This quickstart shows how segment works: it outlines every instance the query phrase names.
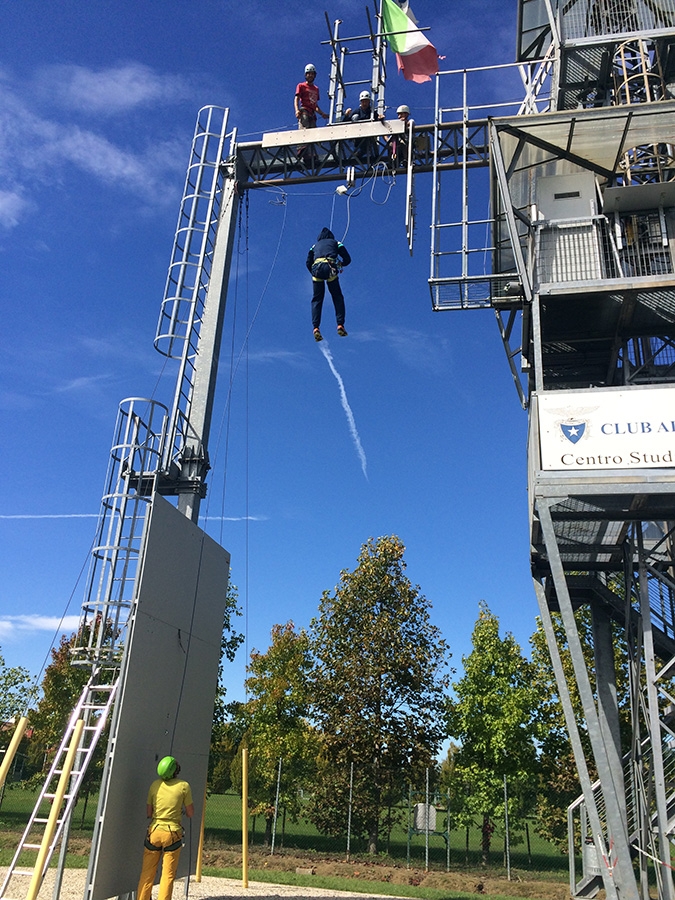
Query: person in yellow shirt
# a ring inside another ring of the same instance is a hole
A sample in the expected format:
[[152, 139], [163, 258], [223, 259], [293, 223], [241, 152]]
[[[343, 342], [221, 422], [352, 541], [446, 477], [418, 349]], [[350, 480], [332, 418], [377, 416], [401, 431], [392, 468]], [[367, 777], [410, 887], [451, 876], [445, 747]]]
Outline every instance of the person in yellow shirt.
[[147, 798], [147, 815], [150, 821], [144, 845], [144, 853], [141, 873], [137, 890], [137, 900], [150, 900], [157, 869], [162, 857], [162, 864], [158, 900], [171, 900], [174, 882], [183, 841], [182, 812], [190, 818], [195, 814], [190, 785], [177, 777], [181, 768], [174, 757], [166, 756], [158, 763], [157, 773], [160, 777], [151, 784]]

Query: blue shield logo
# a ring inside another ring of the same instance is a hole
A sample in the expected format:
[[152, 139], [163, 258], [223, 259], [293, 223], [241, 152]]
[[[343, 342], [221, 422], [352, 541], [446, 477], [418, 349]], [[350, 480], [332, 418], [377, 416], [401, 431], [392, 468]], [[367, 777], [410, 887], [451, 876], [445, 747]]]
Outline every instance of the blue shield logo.
[[576, 444], [584, 435], [586, 427], [586, 423], [580, 423], [562, 424], [561, 422], [560, 427], [563, 434], [572, 444]]

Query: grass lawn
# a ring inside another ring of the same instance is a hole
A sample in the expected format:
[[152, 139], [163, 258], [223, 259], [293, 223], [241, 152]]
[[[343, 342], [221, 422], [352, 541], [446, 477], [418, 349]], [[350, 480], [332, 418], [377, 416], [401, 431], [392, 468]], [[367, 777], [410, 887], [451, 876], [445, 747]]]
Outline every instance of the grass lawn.
[[[334, 837], [320, 835], [309, 821], [303, 818], [296, 822], [278, 817], [274, 858], [264, 844], [264, 817], [251, 818], [250, 842], [252, 871], [249, 877], [254, 880], [380, 893], [440, 900], [449, 896], [448, 890], [399, 882], [406, 871], [408, 856], [406, 824], [407, 809], [399, 812], [401, 822], [393, 826], [388, 842], [384, 834], [380, 844], [381, 851], [375, 858], [366, 854], [364, 842], [352, 837], [349, 862], [346, 866], [346, 836]], [[241, 799], [233, 794], [209, 796], [206, 812], [205, 872], [240, 879], [242, 870], [234, 868], [240, 861], [241, 835]], [[541, 881], [559, 887], [567, 881], [568, 859], [538, 836], [531, 825], [529, 853], [524, 841], [511, 848], [511, 867], [514, 880]], [[466, 831], [457, 829], [450, 834], [450, 873], [478, 882], [485, 877], [504, 879], [506, 873], [503, 852], [503, 837], [495, 833], [489, 867], [481, 867], [479, 830], [469, 832], [469, 851], [466, 850]], [[13, 786], [5, 791], [0, 808], [0, 866], [9, 864], [34, 804], [38, 793]], [[98, 797], [93, 795], [87, 800], [83, 797], [77, 802], [71, 828], [67, 866], [80, 868], [86, 865]], [[447, 854], [443, 834], [432, 834], [429, 841], [429, 871], [438, 875], [446, 872]], [[425, 838], [424, 834], [411, 836], [410, 869], [425, 872]], [[318, 871], [312, 876], [296, 874], [295, 867], [312, 866]], [[444, 824], [444, 814], [438, 813], [439, 828]], [[364, 876], [363, 880], [356, 878], [357, 870]], [[452, 896], [461, 896], [463, 891], [453, 892]]]

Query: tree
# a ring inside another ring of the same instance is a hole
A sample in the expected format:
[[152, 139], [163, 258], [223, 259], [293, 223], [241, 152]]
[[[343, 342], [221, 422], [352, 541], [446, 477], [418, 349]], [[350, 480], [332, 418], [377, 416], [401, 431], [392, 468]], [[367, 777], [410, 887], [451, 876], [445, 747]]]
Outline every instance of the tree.
[[539, 700], [534, 684], [533, 666], [523, 657], [518, 644], [509, 632], [502, 640], [499, 635], [499, 621], [482, 601], [472, 636], [472, 653], [463, 658], [464, 676], [454, 685], [456, 698], [448, 704], [448, 731], [461, 745], [454, 758], [452, 789], [454, 809], [458, 810], [458, 819], [468, 825], [478, 817], [482, 831], [482, 862], [487, 863], [495, 820], [504, 814], [504, 776], [508, 786], [510, 823], [516, 826], [519, 818], [533, 807], [537, 784], [536, 711]]
[[[237, 716], [244, 729], [242, 740], [250, 749], [249, 792], [253, 814], [264, 814], [266, 823], [265, 844], [270, 844], [276, 803], [277, 782], [279, 785], [279, 805], [296, 817], [299, 810], [300, 789], [307, 786], [314, 771], [317, 752], [317, 738], [308, 721], [310, 675], [313, 665], [306, 631], [296, 632], [292, 621], [282, 625], [274, 625], [271, 634], [271, 644], [266, 653], [252, 650], [246, 686], [250, 699], [238, 707]], [[241, 784], [241, 763], [239, 755], [232, 766], [233, 782]], [[281, 777], [279, 781], [279, 763], [281, 759]]]
[[41, 686], [41, 696], [35, 712], [31, 717], [33, 732], [29, 750], [29, 760], [38, 773], [46, 770], [64, 735], [67, 723], [84, 686], [89, 679], [90, 669], [85, 666], [73, 666], [72, 661], [72, 648], [78, 645], [78, 634], [74, 633], [69, 636], [62, 635], [59, 645], [51, 650], [52, 662], [46, 667]]
[[443, 715], [448, 675], [444, 673], [449, 655], [447, 645], [429, 619], [430, 603], [405, 575], [404, 546], [398, 536], [384, 536], [363, 544], [355, 571], [342, 571], [334, 594], [323, 592], [318, 617], [311, 622], [311, 638], [315, 664], [313, 687], [313, 715], [321, 735], [320, 773], [313, 793], [312, 820], [325, 834], [345, 833], [351, 763], [354, 771], [352, 831], [367, 836], [369, 853], [376, 853], [382, 813], [406, 792], [406, 786], [423, 767], [431, 765], [445, 734]]
[[[0, 724], [13, 722], [16, 718], [26, 714], [29, 706], [34, 699], [35, 689], [31, 682], [31, 676], [27, 669], [20, 667], [7, 667], [4, 659], [0, 653]], [[2, 734], [7, 737], [7, 744], [13, 733], [9, 730]]]
[[224, 676], [225, 661], [233, 662], [237, 650], [244, 640], [244, 635], [234, 630], [233, 620], [237, 616], [241, 616], [241, 611], [238, 605], [238, 589], [230, 580], [228, 584], [221, 639], [221, 645], [217, 687], [214, 707], [208, 771], [208, 786], [211, 791], [222, 794], [231, 786], [230, 767], [233, 758], [236, 753], [236, 745], [233, 738], [228, 707], [225, 701], [226, 691]]

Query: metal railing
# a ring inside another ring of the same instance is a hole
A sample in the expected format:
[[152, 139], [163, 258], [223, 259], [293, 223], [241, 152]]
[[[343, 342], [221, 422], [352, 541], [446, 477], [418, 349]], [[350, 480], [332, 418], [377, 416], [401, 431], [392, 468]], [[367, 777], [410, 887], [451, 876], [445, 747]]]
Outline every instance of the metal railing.
[[144, 523], [155, 475], [160, 469], [167, 422], [168, 409], [158, 402], [139, 398], [130, 398], [120, 404], [90, 567], [78, 634], [78, 642], [73, 651], [74, 661], [88, 663], [119, 659], [129, 612], [133, 602], [133, 591], [140, 554]]
[[675, 27], [675, 0], [659, 0], [658, 4], [645, 0], [613, 0], [602, 4], [594, 0], [576, 0], [576, 2], [565, 6], [561, 19], [561, 35], [563, 40], [572, 40], [585, 38], [642, 32], [650, 32]]
[[[488, 186], [476, 186], [480, 189], [469, 191], [469, 179], [475, 179], [473, 169], [488, 165], [489, 158], [486, 122], [488, 117], [539, 113], [549, 110], [553, 52], [550, 48], [546, 58], [526, 64], [519, 63], [441, 71], [436, 78], [433, 186], [429, 285], [434, 309], [460, 309], [489, 307], [494, 302], [506, 304], [520, 301], [520, 276], [514, 271], [493, 273], [492, 218], [474, 215], [469, 207], [469, 196], [484, 195], [485, 211], [488, 206]], [[461, 171], [461, 187], [451, 193], [452, 210], [441, 199], [440, 175], [444, 149], [442, 136], [450, 124], [456, 124], [460, 151], [457, 168]], [[488, 103], [486, 97], [494, 98]]]
[[589, 281], [595, 282], [616, 279], [633, 279], [673, 274], [673, 264], [662, 211], [616, 216], [611, 220], [603, 215], [534, 223], [534, 249], [536, 264], [536, 279], [539, 284], [554, 284]]

